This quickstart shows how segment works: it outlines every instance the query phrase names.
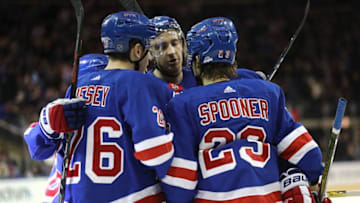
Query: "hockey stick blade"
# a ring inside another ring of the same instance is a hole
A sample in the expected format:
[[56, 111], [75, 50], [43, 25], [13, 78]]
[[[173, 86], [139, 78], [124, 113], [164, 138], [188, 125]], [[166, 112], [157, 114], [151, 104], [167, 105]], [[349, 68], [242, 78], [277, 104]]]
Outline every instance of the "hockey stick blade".
[[290, 39], [288, 46], [283, 50], [281, 54], [273, 68], [273, 70], [267, 77], [267, 81], [271, 81], [278, 70], [281, 64], [289, 51], [293, 44], [303, 27], [305, 23], [308, 16], [309, 11], [310, 7], [310, 0], [307, 0], [306, 9], [305, 7], [304, 15], [301, 22], [299, 26], [295, 32]]
[[340, 98], [337, 106], [336, 113], [331, 135], [329, 142], [327, 154], [326, 155], [325, 164], [322, 177], [321, 180], [319, 192], [319, 199], [321, 203], [325, 194], [325, 193], [327, 182], [329, 171], [329, 170], [334, 158], [337, 144], [341, 128], [341, 125], [343, 118], [347, 102], [348, 101], [344, 98]]
[[[73, 70], [71, 86], [70, 97], [74, 99], [77, 85], [77, 81], [79, 65], [79, 56], [80, 56], [82, 40], [81, 41], [82, 31], [82, 24], [84, 16], [84, 11], [83, 6], [81, 0], [71, 0], [71, 2], [74, 8], [77, 22], [77, 25], [76, 40], [74, 52]], [[69, 167], [69, 156], [70, 152], [71, 134], [67, 133], [65, 133], [65, 144], [64, 155], [62, 165], [62, 169], [60, 189], [60, 193], [59, 202], [63, 203], [65, 199], [66, 181], [68, 171]]]
[[136, 0], [119, 0], [121, 5], [123, 6], [125, 10], [130, 11], [134, 11], [144, 15], [144, 12], [143, 11]]

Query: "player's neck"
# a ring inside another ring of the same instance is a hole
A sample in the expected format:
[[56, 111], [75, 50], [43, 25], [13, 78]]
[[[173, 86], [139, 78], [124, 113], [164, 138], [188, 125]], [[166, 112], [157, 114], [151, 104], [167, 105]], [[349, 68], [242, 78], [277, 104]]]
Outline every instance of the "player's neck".
[[108, 64], [105, 68], [106, 70], [117, 69], [125, 69], [134, 70], [134, 64], [127, 60], [126, 61], [120, 60], [109, 60]]
[[183, 73], [182, 71], [176, 76], [167, 75], [162, 73], [157, 69], [155, 69], [153, 73], [155, 77], [159, 78], [169, 83], [170, 82], [177, 84], [180, 84], [182, 82], [183, 78]]
[[227, 78], [220, 78], [214, 79], [202, 78], [202, 82], [204, 86], [207, 85], [208, 85], [220, 82], [228, 81], [231, 79]]

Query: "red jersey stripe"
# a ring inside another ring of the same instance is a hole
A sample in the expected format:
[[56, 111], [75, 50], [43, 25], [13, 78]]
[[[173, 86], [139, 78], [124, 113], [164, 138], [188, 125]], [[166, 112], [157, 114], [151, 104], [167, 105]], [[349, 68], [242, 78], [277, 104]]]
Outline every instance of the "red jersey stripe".
[[294, 154], [300, 150], [303, 146], [312, 141], [312, 137], [310, 136], [308, 132], [304, 133], [295, 139], [280, 155], [280, 156], [286, 160], [290, 159]]
[[151, 148], [144, 150], [136, 152], [134, 152], [134, 156], [139, 160], [144, 161], [150, 160], [158, 157], [171, 151], [173, 147], [172, 142], [167, 142], [167, 143]]

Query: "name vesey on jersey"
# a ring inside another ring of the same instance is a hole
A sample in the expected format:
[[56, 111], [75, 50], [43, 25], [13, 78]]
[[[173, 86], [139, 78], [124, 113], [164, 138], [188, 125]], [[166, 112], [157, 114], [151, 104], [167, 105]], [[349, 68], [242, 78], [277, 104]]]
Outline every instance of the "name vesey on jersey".
[[212, 101], [205, 103], [200, 104], [198, 107], [198, 113], [200, 118], [202, 118], [200, 122], [203, 127], [209, 124], [217, 121], [216, 119], [224, 120], [228, 120], [231, 118], [237, 118], [241, 117], [255, 119], [262, 119], [268, 121], [268, 103], [266, 100], [259, 98], [231, 98], [227, 99], [224, 99], [216, 101]]
[[109, 86], [97, 85], [91, 85], [87, 86], [84, 86], [78, 87], [76, 93], [76, 97], [80, 97], [84, 99], [86, 104], [89, 105], [101, 107], [105, 107], [106, 105], [107, 98], [110, 88]]

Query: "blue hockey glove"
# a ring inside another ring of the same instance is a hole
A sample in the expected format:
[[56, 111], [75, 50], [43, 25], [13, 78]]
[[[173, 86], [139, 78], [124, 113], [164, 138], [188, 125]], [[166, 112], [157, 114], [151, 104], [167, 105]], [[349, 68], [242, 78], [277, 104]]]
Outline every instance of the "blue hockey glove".
[[305, 175], [299, 169], [295, 168], [289, 168], [287, 171], [282, 173], [280, 179], [282, 196], [283, 202], [290, 203], [315, 203], [315, 199], [311, 192], [308, 181]]
[[48, 104], [41, 110], [39, 123], [42, 130], [44, 134], [50, 138], [56, 139], [60, 136], [56, 133], [62, 133], [71, 132], [75, 130], [80, 128], [85, 122], [86, 114], [86, 108], [84, 100], [80, 98], [74, 98], [72, 99], [58, 99]]

